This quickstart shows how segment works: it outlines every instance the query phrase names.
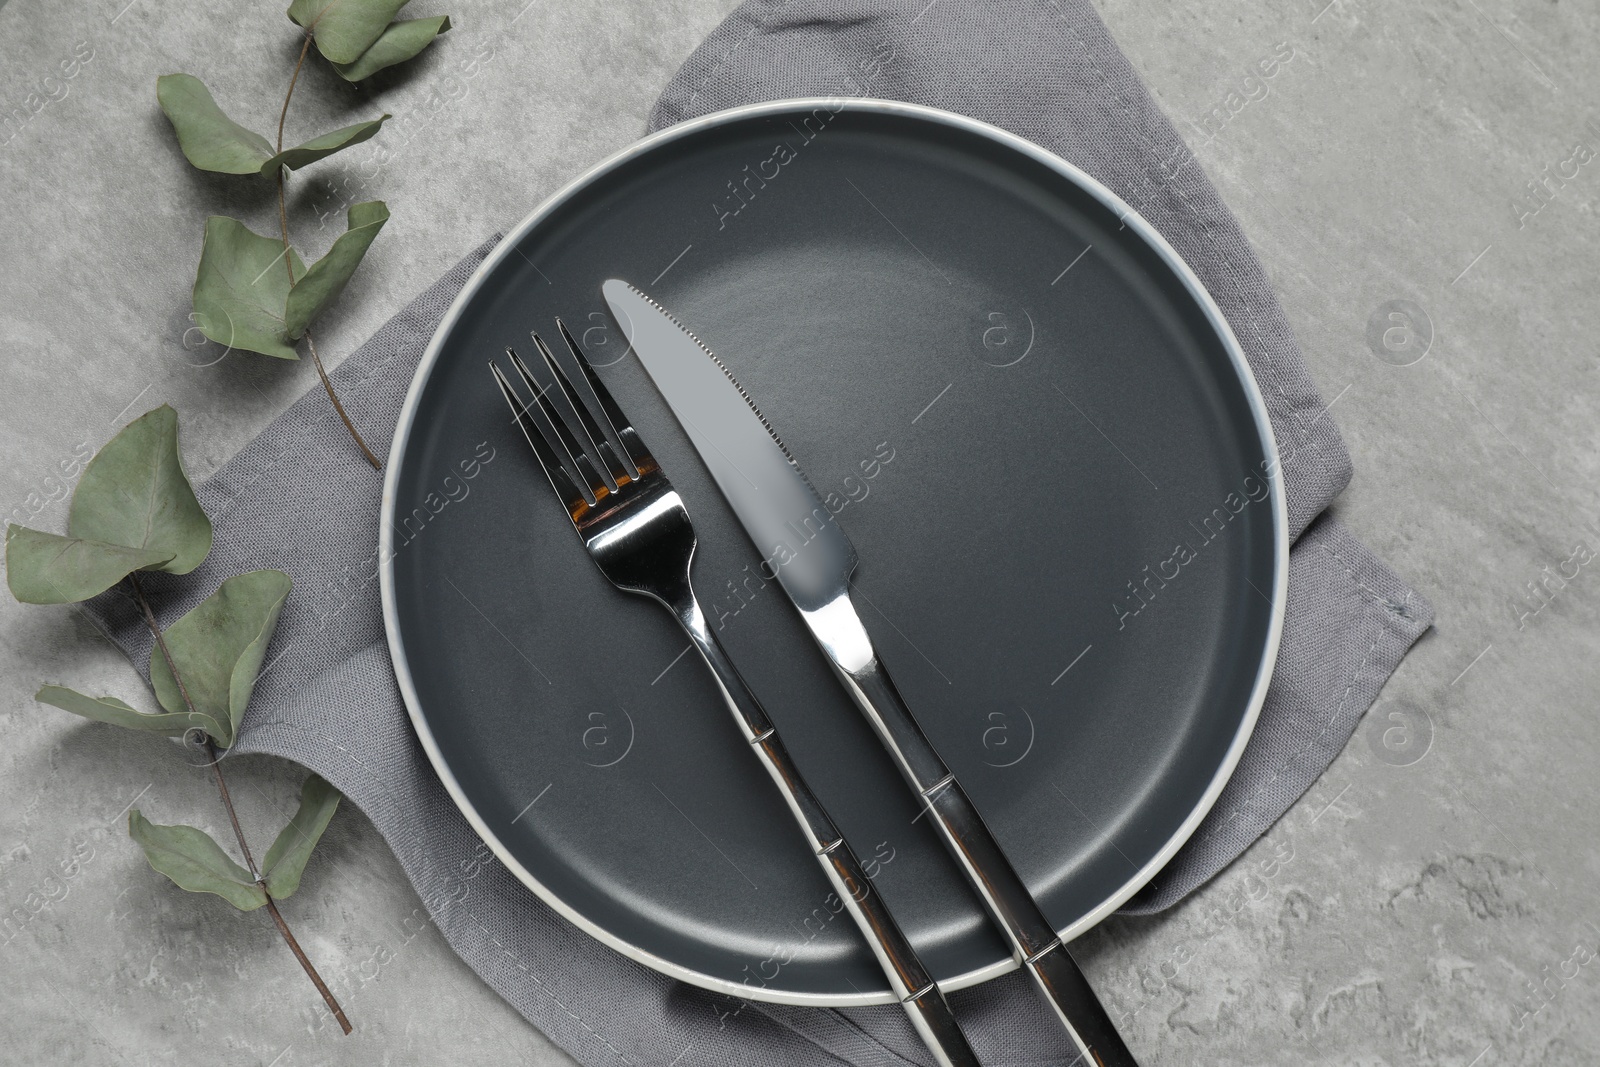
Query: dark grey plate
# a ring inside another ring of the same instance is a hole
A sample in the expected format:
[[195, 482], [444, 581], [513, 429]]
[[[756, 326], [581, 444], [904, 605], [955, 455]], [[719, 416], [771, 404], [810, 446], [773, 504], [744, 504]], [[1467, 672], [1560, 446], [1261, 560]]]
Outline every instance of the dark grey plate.
[[562, 913], [613, 947], [689, 982], [792, 1003], [884, 1002], [888, 988], [716, 695], [712, 681], [664, 610], [611, 588], [590, 562], [506, 410], [484, 363], [564, 316], [682, 494], [700, 535], [695, 580], [733, 657], [767, 706], [810, 781], [876, 875], [875, 882], [935, 974], [952, 989], [1009, 970], [1008, 954], [779, 589], [754, 577], [759, 559], [604, 310], [600, 282], [615, 275], [641, 285], [712, 346], [761, 405], [821, 492], [850, 500], [839, 518], [860, 552], [858, 604], [906, 697], [1060, 930], [1071, 936], [1105, 915], [1159, 870], [1211, 805], [1249, 736], [1275, 654], [1287, 574], [1285, 522], [1264, 408], [1222, 318], [1175, 254], [1106, 190], [1040, 149], [969, 119], [893, 103], [805, 101], [741, 109], [676, 127], [599, 166], [541, 207], [489, 259], [446, 317], [412, 385], [391, 458], [384, 516], [385, 608], [397, 672], [421, 740], [458, 805], [511, 870]]

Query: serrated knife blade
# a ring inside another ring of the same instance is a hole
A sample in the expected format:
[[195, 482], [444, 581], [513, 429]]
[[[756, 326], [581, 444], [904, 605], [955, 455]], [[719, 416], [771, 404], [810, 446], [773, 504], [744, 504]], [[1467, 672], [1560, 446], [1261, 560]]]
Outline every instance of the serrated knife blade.
[[909, 786], [917, 793], [950, 852], [1011, 947], [1013, 956], [1047, 1000], [1082, 1058], [1099, 1067], [1137, 1067], [1133, 1057], [1089, 983], [955, 777], [916, 722], [880, 658], [850, 599], [850, 577], [857, 561], [853, 546], [754, 402], [710, 349], [658, 303], [627, 282], [611, 279], [603, 284], [603, 295], [641, 362], [690, 438], [731, 507], [832, 664], [839, 679], [876, 732]]
[[615, 279], [604, 282], [603, 295], [635, 352], [695, 446], [720, 489], [783, 589], [804, 613], [822, 609], [845, 593], [857, 560], [852, 544], [759, 409], [711, 350], [661, 306], [632, 285]]

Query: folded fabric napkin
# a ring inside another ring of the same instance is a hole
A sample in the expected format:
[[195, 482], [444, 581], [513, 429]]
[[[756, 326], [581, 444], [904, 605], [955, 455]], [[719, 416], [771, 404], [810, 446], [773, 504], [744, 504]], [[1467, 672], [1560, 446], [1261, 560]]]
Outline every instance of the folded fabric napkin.
[[[748, 0], [696, 52], [665, 90], [651, 118], [651, 129], [733, 105], [791, 96], [877, 96], [941, 107], [993, 123], [1054, 151], [1103, 182], [1147, 217], [1199, 275], [1233, 326], [1267, 401], [1281, 453], [1293, 546], [1283, 647], [1259, 725], [1228, 787], [1193, 839], [1124, 912], [1145, 913], [1169, 907], [1215, 874], [1268, 828], [1327, 767], [1410, 645], [1430, 625], [1431, 608], [1323, 511], [1351, 477], [1350, 462], [1264, 274], [1243, 235], [1086, 0], [931, 0]], [[218, 529], [212, 555], [195, 575], [149, 581], [167, 620], [190, 608], [224, 577], [257, 566], [289, 571], [296, 584], [234, 752], [274, 753], [312, 768], [342, 789], [384, 835], [449, 943], [493, 988], [576, 1059], [588, 1064], [902, 1064], [928, 1061], [900, 1011], [892, 1007], [835, 1011], [751, 1004], [677, 983], [603, 947], [560, 918], [494, 860], [447, 797], [414, 737], [395, 684], [380, 617], [376, 551], [379, 499], [371, 472], [351, 458], [344, 430], [318, 390], [303, 398], [199, 489]], [[413, 371], [444, 310], [495, 242], [491, 239], [415, 300], [333, 373], [334, 382], [363, 427], [392, 427]], [[952, 997], [974, 1046], [987, 1064], [1064, 1063], [1071, 1059], [1055, 1023], [1017, 973]], [[123, 602], [102, 598], [90, 610], [137, 663], [149, 653], [149, 635]]]

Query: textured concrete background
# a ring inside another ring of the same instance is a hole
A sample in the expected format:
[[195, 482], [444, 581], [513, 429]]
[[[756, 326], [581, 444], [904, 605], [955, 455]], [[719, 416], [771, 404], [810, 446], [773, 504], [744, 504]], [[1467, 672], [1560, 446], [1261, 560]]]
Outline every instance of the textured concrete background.
[[[1356, 460], [1356, 478], [1337, 511], [1434, 604], [1439, 615], [1324, 779], [1244, 858], [1195, 898], [1160, 918], [1109, 921], [1083, 942], [1092, 978], [1147, 1065], [1593, 1065], [1600, 1057], [1600, 916], [1595, 915], [1600, 597], [1597, 521], [1596, 203], [1600, 203], [1600, 76], [1589, 61], [1600, 27], [1594, 6], [1545, 0], [1290, 0], [1268, 7], [1245, 0], [1099, 0], [1104, 17], [1256, 242]], [[318, 1019], [316, 998], [265, 918], [179, 891], [150, 871], [122, 829], [126, 807], [223, 831], [210, 779], [166, 743], [80, 722], [30, 699], [41, 680], [136, 697], [135, 676], [71, 609], [23, 608], [0, 596], [0, 1060], [7, 1063], [484, 1064], [570, 1062], [451, 955], [375, 833], [356, 811], [342, 810], [285, 914], [358, 1025], [349, 1039]], [[237, 353], [211, 366], [186, 316], [204, 215], [228, 212], [271, 232], [267, 186], [197, 174], [184, 163], [154, 102], [154, 75], [180, 69], [203, 77], [236, 119], [267, 129], [298, 43], [278, 4], [229, 5], [226, 14], [162, 0], [12, 0], [0, 10], [0, 381], [0, 504], [10, 520], [57, 530], [65, 520], [63, 464], [98, 447], [127, 419], [165, 400], [181, 411], [188, 469], [203, 478], [315, 381], [312, 368]], [[405, 71], [352, 90], [318, 64], [301, 83], [290, 129], [306, 131], [388, 109], [386, 166], [366, 146], [306, 172], [293, 203], [298, 243], [318, 250], [342, 227], [343, 182], [361, 199], [386, 198], [396, 216], [320, 336], [335, 361], [489, 232], [509, 227], [566, 178], [637, 136], [656, 92], [734, 0], [612, 3], [506, 0], [451, 11], [458, 28]], [[231, 772], [251, 838], [265, 841], [293, 807], [295, 768], [253, 759]], [[1288, 48], [1294, 56], [1269, 82], [1250, 76], [1257, 61]]]

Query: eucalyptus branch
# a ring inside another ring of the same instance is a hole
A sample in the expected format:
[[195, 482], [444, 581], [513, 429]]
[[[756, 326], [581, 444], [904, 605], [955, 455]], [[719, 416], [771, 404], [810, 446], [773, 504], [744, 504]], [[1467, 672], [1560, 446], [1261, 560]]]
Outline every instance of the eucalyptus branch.
[[243, 222], [220, 215], [209, 218], [192, 294], [195, 324], [208, 339], [230, 347], [287, 360], [300, 359], [299, 342], [305, 340], [321, 382], [348, 433], [375, 470], [382, 465], [361, 436], [336, 393], [308, 329], [314, 318], [339, 296], [389, 217], [388, 205], [378, 200], [348, 205], [346, 232], [336, 237], [331, 248], [309, 268], [302, 265], [291, 244], [286, 189], [287, 171], [300, 169], [375, 137], [390, 115], [351, 124], [289, 147], [285, 143], [288, 110], [312, 49], [320, 53], [343, 80], [354, 83], [418, 55], [451, 26], [447, 15], [391, 21], [398, 5], [392, 0], [292, 0], [286, 14], [301, 28], [302, 45], [279, 110], [274, 140], [231, 120], [201, 80], [181, 72], [157, 77], [157, 98], [190, 164], [213, 173], [270, 178], [276, 184], [279, 230], [278, 239], [254, 233]]
[[[220, 896], [242, 912], [266, 907], [282, 937], [347, 1035], [353, 1026], [283, 919], [279, 903], [298, 891], [305, 867], [342, 800], [338, 789], [314, 773], [303, 781], [298, 809], [258, 862], [247, 842], [221, 766], [219, 750], [234, 743], [293, 579], [282, 571], [266, 567], [231, 576], [165, 631], [160, 627], [138, 575], [143, 571], [190, 576], [211, 551], [214, 529], [181, 465], [176, 412], [163, 404], [126, 426], [88, 462], [73, 491], [65, 535], [11, 525], [6, 530], [6, 585], [19, 602], [43, 605], [80, 604], [126, 584], [154, 639], [148, 677], [160, 710], [146, 712], [112, 695], [92, 696], [52, 682], [39, 688], [35, 700], [86, 719], [128, 730], [192, 739], [205, 751], [246, 867], [199, 826], [154, 824], [135, 806], [128, 810], [128, 831], [152, 869], [185, 891]], [[349, 205], [346, 229], [308, 269], [292, 248], [287, 207], [287, 174], [373, 138], [390, 115], [345, 126], [285, 148], [288, 108], [313, 47], [345, 81], [354, 83], [419, 54], [451, 26], [447, 15], [394, 21], [395, 0], [290, 0], [287, 14], [302, 30], [303, 43], [280, 108], [274, 141], [231, 120], [199, 78], [177, 72], [156, 78], [156, 95], [187, 161], [202, 171], [276, 182], [279, 234], [276, 240], [223, 215], [208, 218], [192, 291], [195, 325], [214, 343], [275, 358], [297, 361], [302, 337], [335, 411], [373, 469], [382, 466], [356, 428], [335, 391], [309, 329], [313, 320], [341, 294], [390, 216], [387, 204], [377, 200]]]
[[[203, 734], [202, 743], [214, 773], [220, 797], [229, 818], [250, 873], [266, 898], [265, 904], [284, 940], [347, 1035], [354, 1030], [337, 1000], [299, 944], [283, 917], [256, 863], [243, 831], [221, 767], [221, 758], [214, 739], [208, 734]], [[145, 622], [152, 634], [167, 667], [181, 694], [190, 715], [199, 718], [182, 676], [166, 642], [136, 572], [127, 575]]]

